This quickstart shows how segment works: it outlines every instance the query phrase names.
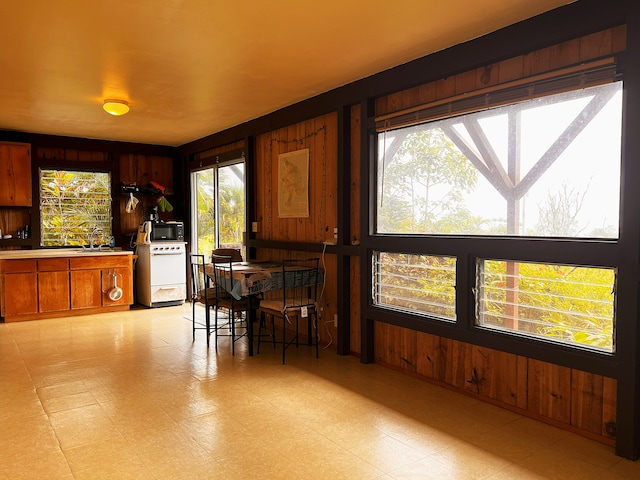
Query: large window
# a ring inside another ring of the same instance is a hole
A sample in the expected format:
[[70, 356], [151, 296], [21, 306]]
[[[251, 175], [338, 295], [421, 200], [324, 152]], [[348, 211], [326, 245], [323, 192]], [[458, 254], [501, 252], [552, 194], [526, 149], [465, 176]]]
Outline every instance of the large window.
[[[598, 259], [597, 251], [619, 237], [620, 207], [622, 82], [572, 89], [562, 82], [554, 84], [553, 93], [505, 102], [510, 92], [493, 92], [486, 105], [470, 108], [466, 98], [458, 111], [453, 104], [420, 107], [377, 122], [376, 200], [374, 234], [391, 239], [392, 247], [409, 253], [372, 252], [374, 305], [438, 319], [456, 320], [455, 305], [469, 305], [475, 309], [475, 328], [607, 353], [615, 352], [615, 268], [584, 266]], [[561, 244], [575, 246], [576, 257], [569, 248], [564, 264], [544, 261]], [[450, 256], [429, 256], [430, 245], [437, 245], [439, 251], [451, 249]], [[462, 268], [470, 278], [456, 278], [456, 263], [465, 260]], [[493, 259], [496, 250], [512, 257], [510, 261]], [[579, 256], [588, 244], [596, 257]], [[536, 262], [518, 260], [531, 259], [534, 242]], [[475, 289], [472, 274], [473, 261], [476, 265]], [[417, 117], [435, 119], [416, 124]], [[493, 100], [498, 106], [489, 108]]]
[[402, 128], [380, 132], [378, 138], [377, 233], [502, 235], [583, 238], [618, 238], [619, 224], [622, 81], [548, 96]]
[[112, 220], [111, 177], [110, 173], [98, 172], [54, 170], [40, 169], [39, 181], [41, 246], [73, 246], [108, 243], [112, 232]]
[[242, 249], [242, 235], [246, 228], [245, 219], [245, 166], [242, 158], [224, 164], [192, 172], [191, 178], [192, 192], [192, 237], [194, 241], [192, 247], [194, 253], [209, 255], [214, 248], [233, 248]]

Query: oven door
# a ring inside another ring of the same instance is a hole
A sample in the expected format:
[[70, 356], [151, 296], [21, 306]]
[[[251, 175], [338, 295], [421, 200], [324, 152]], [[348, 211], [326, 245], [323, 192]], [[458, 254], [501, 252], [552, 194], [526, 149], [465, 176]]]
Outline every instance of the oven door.
[[184, 250], [180, 251], [169, 252], [162, 250], [154, 252], [152, 247], [150, 255], [150, 284], [154, 286], [180, 284], [186, 284], [185, 258], [185, 254]]

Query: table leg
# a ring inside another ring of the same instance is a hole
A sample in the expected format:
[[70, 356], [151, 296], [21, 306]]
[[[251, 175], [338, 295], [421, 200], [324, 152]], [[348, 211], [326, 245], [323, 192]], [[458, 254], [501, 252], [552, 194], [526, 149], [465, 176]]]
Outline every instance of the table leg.
[[248, 348], [249, 356], [253, 356], [253, 325], [256, 318], [255, 309], [253, 308], [254, 296], [255, 295], [251, 295], [247, 298], [249, 303], [247, 315], [247, 326], [248, 344]]

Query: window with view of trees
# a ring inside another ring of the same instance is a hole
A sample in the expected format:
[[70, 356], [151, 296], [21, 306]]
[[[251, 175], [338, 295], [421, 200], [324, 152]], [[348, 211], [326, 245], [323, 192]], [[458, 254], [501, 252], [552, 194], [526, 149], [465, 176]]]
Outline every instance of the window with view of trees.
[[476, 321], [479, 326], [500, 330], [507, 330], [531, 336], [546, 338], [603, 351], [612, 352], [614, 348], [614, 311], [615, 269], [574, 266], [488, 260], [480, 259], [477, 266], [477, 316]]
[[[556, 93], [450, 116], [436, 115], [433, 121], [401, 127], [405, 117], [394, 120], [398, 128], [378, 128], [377, 147], [375, 233], [387, 236], [447, 236], [460, 238], [457, 248], [471, 249], [474, 237], [507, 239], [511, 251], [526, 254], [527, 242], [521, 237], [597, 242], [615, 241], [619, 235], [622, 93], [622, 81]], [[476, 326], [609, 353], [615, 350], [615, 269], [521, 262], [514, 260], [478, 260], [475, 296]], [[442, 304], [442, 291], [424, 280], [424, 276], [441, 279], [444, 273], [424, 266], [431, 259], [445, 259], [455, 265], [455, 258], [373, 252], [373, 304], [441, 318], [455, 319], [455, 315], [423, 307]], [[456, 291], [453, 285], [449, 302], [453, 313]]]
[[400, 310], [423, 314], [429, 314], [444, 320], [455, 320], [455, 283], [456, 259], [451, 257], [409, 254], [397, 254], [386, 252], [375, 252], [374, 257], [374, 304]]
[[568, 92], [380, 133], [378, 137], [379, 147], [377, 211], [377, 233], [388, 233], [500, 235], [584, 238], [618, 238], [620, 174], [622, 83], [615, 83]]
[[236, 160], [222, 166], [217, 166], [192, 172], [192, 205], [193, 219], [192, 224], [194, 241], [192, 247], [194, 253], [209, 255], [214, 248], [231, 248], [242, 249], [242, 234], [245, 230], [245, 167], [243, 162]]
[[100, 172], [54, 170], [40, 169], [39, 181], [40, 215], [41, 246], [75, 246], [107, 243], [112, 233], [112, 218], [111, 177], [110, 173]]

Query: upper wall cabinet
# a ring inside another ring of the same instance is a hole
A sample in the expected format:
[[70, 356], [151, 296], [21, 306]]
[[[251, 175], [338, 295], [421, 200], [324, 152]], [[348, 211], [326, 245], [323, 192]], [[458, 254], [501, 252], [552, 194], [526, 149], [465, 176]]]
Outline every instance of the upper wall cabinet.
[[32, 189], [30, 145], [23, 143], [0, 142], [0, 206], [32, 206]]

